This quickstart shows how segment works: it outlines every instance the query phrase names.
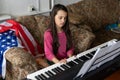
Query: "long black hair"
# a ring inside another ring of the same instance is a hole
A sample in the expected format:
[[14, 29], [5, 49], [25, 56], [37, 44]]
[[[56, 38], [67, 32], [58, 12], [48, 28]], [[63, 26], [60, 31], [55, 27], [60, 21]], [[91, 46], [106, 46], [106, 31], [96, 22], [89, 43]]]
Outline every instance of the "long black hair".
[[49, 28], [51, 32], [53, 39], [53, 44], [52, 45], [54, 54], [57, 54], [59, 46], [60, 46], [59, 43], [58, 39], [57, 30], [55, 22], [55, 17], [58, 11], [61, 10], [65, 11], [67, 14], [66, 21], [63, 27], [62, 28], [66, 35], [67, 40], [66, 49], [67, 50], [69, 50], [72, 46], [71, 31], [70, 33], [69, 25], [68, 12], [67, 8], [63, 5], [61, 4], [58, 4], [54, 5], [54, 6], [50, 14], [50, 23]]

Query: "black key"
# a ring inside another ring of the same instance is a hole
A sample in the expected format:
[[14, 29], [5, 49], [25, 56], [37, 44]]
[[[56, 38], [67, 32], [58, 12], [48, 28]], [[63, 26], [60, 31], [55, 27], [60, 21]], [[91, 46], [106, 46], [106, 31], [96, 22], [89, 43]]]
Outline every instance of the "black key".
[[40, 75], [42, 76], [46, 79], [48, 78], [43, 74]]
[[97, 50], [90, 52], [90, 54], [94, 55], [96, 51]]
[[66, 70], [67, 68], [65, 66], [61, 65], [62, 68]]
[[37, 76], [34, 77], [38, 80], [39, 80], [41, 79]]
[[67, 63], [70, 67], [75, 66], [77, 64], [75, 62], [71, 61]]
[[37, 79], [38, 80], [45, 80], [39, 75], [34, 77]]
[[60, 73], [61, 72], [57, 67], [55, 68], [54, 69]]
[[63, 64], [68, 70], [70, 68], [69, 65], [65, 64]]
[[58, 67], [55, 68], [60, 72], [62, 72], [60, 68]]
[[80, 57], [80, 59], [83, 59], [81, 60], [86, 61], [90, 59], [88, 58], [87, 57], [83, 55], [83, 56]]
[[65, 70], [68, 69], [67, 65], [66, 67], [64, 63], [63, 65], [60, 66], [65, 69]]
[[[24, 78], [26, 79], [22, 79], [25, 80], [31, 80], [33, 79]], [[1, 80], [1, 79], [0, 78], [0, 80]]]
[[74, 61], [78, 62], [76, 63], [81, 63], [81, 61], [80, 60], [76, 58]]
[[50, 71], [48, 69], [48, 73], [49, 73], [53, 76], [55, 75]]
[[62, 73], [63, 70], [61, 68], [57, 67]]
[[47, 74], [50, 78], [52, 76], [48, 71], [44, 73]]
[[79, 58], [80, 61], [83, 62], [85, 61]]
[[56, 74], [60, 72], [58, 71], [54, 68], [54, 69], [51, 70], [54, 71]]
[[43, 75], [37, 75], [41, 78], [43, 79], [41, 80], [45, 80], [45, 79]]
[[85, 55], [88, 56], [90, 60], [93, 56], [92, 55], [88, 53], [88, 54]]

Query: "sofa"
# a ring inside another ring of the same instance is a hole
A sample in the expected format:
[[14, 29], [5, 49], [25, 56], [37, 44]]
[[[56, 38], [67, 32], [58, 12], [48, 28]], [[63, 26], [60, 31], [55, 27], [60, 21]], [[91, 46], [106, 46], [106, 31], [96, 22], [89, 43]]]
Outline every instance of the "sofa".
[[119, 19], [120, 15], [120, 0], [113, 0], [115, 1], [111, 0], [83, 0], [81, 1], [67, 6], [70, 14], [70, 22], [78, 26], [79, 28], [79, 26], [84, 24], [85, 25], [89, 26], [92, 30], [92, 31], [94, 34], [96, 38], [95, 39], [92, 44], [90, 48], [93, 47], [94, 47], [101, 44], [114, 38], [119, 39], [120, 39], [120, 37], [118, 33], [115, 33], [110, 30], [106, 30], [106, 26], [110, 25], [111, 24], [117, 23], [120, 18]]
[[[120, 35], [117, 33], [105, 29], [106, 26], [110, 24], [116, 23], [118, 21], [120, 14], [120, 1], [118, 0], [83, 0], [76, 3], [71, 4], [66, 6], [68, 8], [69, 14], [70, 28], [72, 35], [72, 40], [74, 44], [75, 49], [74, 53], [77, 54], [91, 48], [101, 44], [105, 42], [115, 38], [119, 40], [120, 39]], [[30, 54], [26, 51], [24, 49], [15, 47], [16, 48], [11, 48], [11, 49], [7, 51], [5, 56], [7, 61], [6, 80], [20, 80], [25, 78], [26, 76], [27, 75], [31, 73], [46, 67], [49, 66], [46, 61], [46, 59], [44, 55], [39, 57], [40, 58], [35, 58], [34, 56]], [[43, 35], [45, 30], [48, 26], [50, 18], [49, 19], [49, 15], [37, 14], [35, 15], [28, 15], [16, 17], [13, 19], [15, 20], [21, 24], [25, 26], [32, 35], [37, 42], [38, 42], [44, 52], [43, 37]]]

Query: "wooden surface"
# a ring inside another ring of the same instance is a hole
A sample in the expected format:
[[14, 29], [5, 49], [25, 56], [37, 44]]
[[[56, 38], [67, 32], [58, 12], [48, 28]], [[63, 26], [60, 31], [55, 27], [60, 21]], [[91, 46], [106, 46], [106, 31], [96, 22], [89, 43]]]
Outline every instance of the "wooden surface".
[[109, 76], [105, 79], [103, 80], [120, 80], [120, 68], [119, 70], [115, 72]]

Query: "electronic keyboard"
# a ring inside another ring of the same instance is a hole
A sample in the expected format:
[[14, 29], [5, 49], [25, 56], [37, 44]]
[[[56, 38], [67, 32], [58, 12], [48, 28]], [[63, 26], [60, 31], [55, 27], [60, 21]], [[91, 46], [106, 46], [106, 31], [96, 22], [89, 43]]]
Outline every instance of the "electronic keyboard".
[[91, 49], [85, 51], [76, 55], [77, 56], [73, 56], [67, 59], [67, 63], [65, 64], [61, 63], [57, 63], [42, 69], [35, 72], [27, 75], [27, 80], [73, 80], [73, 79], [77, 74], [83, 65], [83, 64], [89, 60], [93, 57], [95, 53], [98, 48], [103, 48], [109, 45], [107, 44], [111, 42], [116, 42], [117, 40], [118, 39], [114, 39], [112, 40], [111, 40], [95, 47]]

